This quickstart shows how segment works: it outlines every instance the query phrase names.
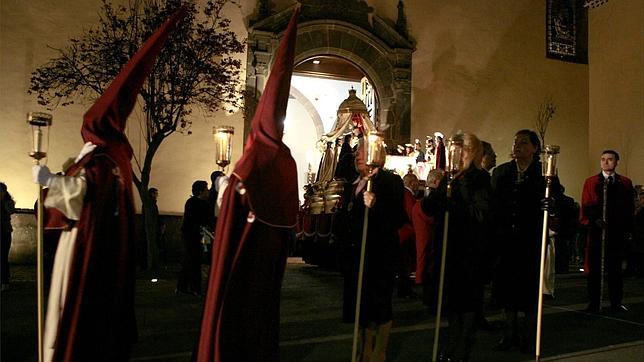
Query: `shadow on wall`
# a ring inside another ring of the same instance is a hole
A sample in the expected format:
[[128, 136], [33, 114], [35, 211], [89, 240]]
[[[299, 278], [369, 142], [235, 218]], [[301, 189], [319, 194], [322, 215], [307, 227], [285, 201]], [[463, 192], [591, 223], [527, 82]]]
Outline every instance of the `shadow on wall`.
[[[33, 210], [29, 209], [17, 209], [15, 214], [13, 214], [11, 220], [13, 228], [11, 249], [9, 255], [9, 262], [13, 264], [36, 264], [36, 232], [37, 222]], [[164, 235], [166, 254], [166, 263], [175, 263], [180, 261], [183, 253], [183, 247], [181, 243], [181, 233], [180, 229], [182, 221], [182, 215], [160, 215], [160, 220], [166, 224], [166, 230]], [[142, 218], [141, 214], [137, 214], [135, 219], [136, 231], [135, 246], [137, 251], [144, 240], [142, 229]]]

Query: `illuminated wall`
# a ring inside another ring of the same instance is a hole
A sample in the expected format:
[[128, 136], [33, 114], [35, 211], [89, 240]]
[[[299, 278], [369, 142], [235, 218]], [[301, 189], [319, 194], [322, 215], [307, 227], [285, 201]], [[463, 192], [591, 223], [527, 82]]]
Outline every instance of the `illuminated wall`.
[[[26, 123], [25, 114], [30, 111], [45, 111], [35, 103], [35, 97], [27, 95], [30, 73], [38, 66], [57, 55], [56, 51], [50, 48], [63, 48], [71, 36], [76, 36], [96, 22], [101, 1], [97, 0], [72, 1], [68, 0], [54, 2], [41, 0], [29, 1], [3, 0], [1, 5], [0, 32], [0, 110], [0, 125], [0, 180], [6, 183], [20, 208], [31, 208], [37, 195], [35, 185], [31, 180], [32, 161], [27, 155], [31, 147], [29, 129]], [[225, 111], [208, 117], [199, 110], [194, 110], [192, 118], [192, 135], [174, 134], [165, 140], [154, 159], [150, 185], [160, 189], [159, 208], [162, 213], [182, 213], [184, 204], [190, 193], [192, 181], [200, 179], [209, 181], [209, 174], [217, 168], [214, 159], [213, 126], [225, 124], [235, 126], [233, 164], [240, 157], [242, 149], [243, 122], [241, 111], [229, 116]], [[91, 104], [85, 103], [56, 109], [53, 113], [54, 119], [50, 140], [48, 165], [54, 171], [59, 171], [63, 162], [70, 156], [75, 157], [83, 145], [80, 133], [82, 116]], [[135, 110], [128, 121], [128, 136], [138, 158], [143, 159], [145, 151], [139, 125], [142, 115], [140, 110]], [[247, 37], [243, 19], [245, 15], [240, 9], [231, 6], [228, 12], [233, 20], [233, 27], [241, 39]], [[245, 64], [245, 54], [241, 54], [242, 64]], [[137, 194], [134, 201], [140, 204]], [[240, 80], [246, 79], [243, 72]]]
[[[533, 128], [538, 106], [549, 95], [558, 107], [547, 134], [547, 142], [561, 145], [560, 171], [562, 180], [570, 195], [579, 200], [582, 180], [597, 170], [597, 152], [606, 147], [615, 147], [625, 156], [620, 170], [632, 177], [635, 183], [644, 183], [644, 151], [641, 141], [644, 137], [642, 34], [643, 6], [640, 0], [612, 1], [589, 12], [589, 65], [567, 63], [545, 58], [545, 1], [523, 0], [472, 1], [468, 0], [432, 1], [405, 1], [409, 33], [416, 43], [412, 68], [412, 138], [421, 138], [437, 130], [447, 134], [460, 129], [471, 131], [493, 144], [501, 162], [507, 161], [514, 132], [522, 128]], [[20, 207], [31, 207], [36, 195], [30, 173], [31, 161], [26, 155], [30, 149], [29, 130], [25, 123], [25, 112], [41, 110], [26, 92], [31, 71], [57, 54], [47, 46], [62, 47], [69, 38], [95, 22], [100, 1], [2, 0], [0, 23], [0, 125], [0, 179], [8, 184]], [[236, 127], [232, 162], [240, 157], [242, 146], [242, 119], [239, 113], [229, 116], [221, 114], [206, 118], [197, 111], [194, 116], [193, 135], [172, 135], [161, 147], [155, 159], [151, 185], [161, 190], [159, 205], [162, 212], [181, 212], [194, 179], [207, 179], [213, 168], [211, 127], [220, 124], [230, 124]], [[81, 117], [88, 105], [76, 105], [54, 111], [49, 164], [56, 171], [67, 157], [76, 155], [82, 144], [79, 133]], [[243, 39], [246, 35], [246, 24], [255, 11], [255, 0], [243, 0], [241, 9], [229, 9], [237, 32]], [[395, 20], [398, 1], [372, 0], [367, 2], [380, 17]], [[130, 122], [129, 136], [137, 153], [143, 152], [139, 140], [135, 114]], [[281, 10], [293, 3], [289, 0], [274, 1], [274, 10]]]
[[637, 0], [626, 0], [622, 1], [612, 1], [589, 11], [590, 36], [589, 53], [590, 62], [589, 93], [589, 174], [599, 172], [599, 158], [602, 150], [611, 148], [620, 152], [621, 160], [617, 171], [631, 177], [636, 184], [644, 184], [644, 87], [644, 43], [643, 39], [644, 29], [644, 2]]

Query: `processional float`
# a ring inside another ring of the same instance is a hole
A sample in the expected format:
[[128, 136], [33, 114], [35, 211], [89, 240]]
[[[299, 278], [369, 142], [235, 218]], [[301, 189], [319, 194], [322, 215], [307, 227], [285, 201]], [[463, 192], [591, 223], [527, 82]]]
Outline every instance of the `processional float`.
[[[37, 239], [36, 244], [37, 262], [37, 322], [38, 344], [38, 361], [43, 361], [43, 342], [44, 320], [44, 290], [43, 255], [44, 225], [43, 188], [39, 183], [38, 188], [37, 215]], [[39, 165], [41, 160], [47, 157], [47, 153], [49, 129], [52, 123], [52, 115], [40, 112], [30, 112], [27, 116], [27, 122], [32, 128], [33, 140], [32, 150], [29, 154], [34, 160], [35, 165]], [[46, 138], [42, 133], [46, 133]]]
[[335, 213], [341, 205], [345, 179], [335, 177], [336, 170], [339, 160], [344, 136], [352, 134], [365, 134], [376, 130], [369, 117], [367, 107], [356, 95], [356, 90], [350, 89], [348, 97], [338, 107], [336, 120], [332, 131], [322, 136], [318, 143], [319, 147], [323, 154], [317, 173], [309, 167], [305, 189], [304, 202], [299, 212], [300, 224], [298, 238], [305, 245], [304, 256], [305, 261], [315, 264], [325, 263], [324, 256], [331, 237]]

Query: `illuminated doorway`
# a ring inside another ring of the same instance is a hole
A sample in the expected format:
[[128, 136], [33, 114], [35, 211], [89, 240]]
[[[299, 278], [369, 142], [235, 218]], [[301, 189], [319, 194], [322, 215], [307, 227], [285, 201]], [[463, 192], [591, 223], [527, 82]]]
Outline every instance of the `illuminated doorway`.
[[290, 97], [285, 122], [283, 142], [290, 148], [297, 165], [298, 175], [298, 184], [300, 188], [300, 200], [303, 200], [303, 187], [306, 183], [306, 175], [310, 168], [313, 172], [317, 172], [321, 155], [318, 143], [322, 135], [331, 131], [335, 122], [338, 107], [343, 100], [347, 98], [349, 89], [355, 89], [358, 95], [366, 104], [370, 105], [371, 118], [375, 117], [376, 107], [376, 94], [365, 75], [360, 69], [348, 61], [339, 57], [325, 56], [316, 56], [299, 63], [295, 68], [291, 84]]

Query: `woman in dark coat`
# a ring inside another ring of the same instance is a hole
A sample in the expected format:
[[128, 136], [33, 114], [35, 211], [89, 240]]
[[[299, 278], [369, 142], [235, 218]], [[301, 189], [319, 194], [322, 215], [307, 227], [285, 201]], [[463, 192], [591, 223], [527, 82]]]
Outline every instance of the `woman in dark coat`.
[[[445, 264], [444, 307], [449, 323], [449, 333], [446, 345], [442, 348], [442, 358], [456, 361], [467, 360], [472, 347], [475, 328], [475, 312], [481, 309], [483, 290], [488, 261], [484, 257], [488, 238], [490, 186], [489, 174], [480, 168], [483, 151], [481, 141], [475, 136], [468, 133], [456, 136], [463, 138], [462, 171], [456, 174], [451, 183], [452, 193], [450, 198], [446, 199], [447, 179], [443, 180], [437, 192], [432, 193], [422, 201], [421, 206], [426, 214], [435, 216], [437, 221], [435, 225], [437, 244], [442, 244], [443, 237], [444, 213], [446, 206], [450, 212], [446, 259]], [[437, 251], [435, 265], [440, 266], [441, 245], [435, 245]]]
[[361, 141], [355, 156], [356, 170], [360, 171], [362, 177], [354, 182], [351, 194], [347, 204], [348, 222], [346, 226], [349, 244], [343, 250], [346, 265], [344, 269], [343, 318], [345, 322], [353, 322], [355, 317], [357, 282], [365, 208], [369, 208], [368, 226], [361, 300], [360, 325], [361, 340], [359, 354], [360, 360], [385, 360], [388, 337], [392, 324], [392, 297], [395, 280], [397, 250], [399, 245], [398, 230], [406, 220], [403, 201], [404, 186], [401, 178], [397, 175], [379, 168], [374, 168], [371, 173], [373, 185], [372, 191], [366, 191], [366, 177], [369, 173], [364, 160], [364, 146]]
[[[505, 325], [503, 337], [494, 350], [506, 350], [519, 343], [523, 352], [530, 352], [533, 341], [538, 295], [540, 252], [543, 214], [540, 202], [544, 196], [545, 180], [541, 172], [541, 164], [539, 160], [540, 143], [537, 134], [530, 130], [521, 130], [516, 133], [512, 150], [514, 159], [495, 168], [492, 177], [493, 207], [495, 219], [497, 250], [499, 254], [499, 262], [495, 275], [494, 296], [505, 310]], [[525, 321], [518, 322], [517, 317], [518, 311], [525, 312]]]

